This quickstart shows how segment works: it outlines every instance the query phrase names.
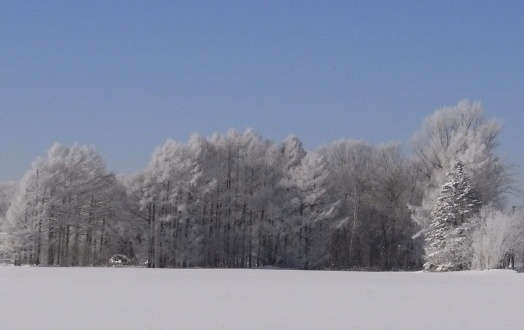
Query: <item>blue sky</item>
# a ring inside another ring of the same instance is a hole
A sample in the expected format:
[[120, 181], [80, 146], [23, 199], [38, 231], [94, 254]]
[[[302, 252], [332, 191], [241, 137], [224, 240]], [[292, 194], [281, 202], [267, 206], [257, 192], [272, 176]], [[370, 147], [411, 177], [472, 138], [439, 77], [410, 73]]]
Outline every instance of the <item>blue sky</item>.
[[500, 152], [519, 166], [524, 166], [523, 146], [524, 142], [524, 3], [520, 1], [279, 1], [4, 1], [0, 3], [0, 162], [0, 181], [17, 180], [28, 170], [32, 161], [57, 141], [67, 145], [77, 142], [95, 146], [113, 171], [127, 173], [139, 170], [146, 165], [154, 148], [169, 138], [185, 142], [192, 132], [207, 136], [233, 128], [241, 131], [250, 126], [263, 136], [278, 142], [291, 133], [297, 135], [310, 150], [340, 138], [364, 139], [374, 144], [396, 140], [408, 146], [410, 136], [420, 127], [424, 118], [443, 106], [451, 106], [464, 99], [481, 101], [488, 117], [498, 117], [506, 123], [500, 142]]

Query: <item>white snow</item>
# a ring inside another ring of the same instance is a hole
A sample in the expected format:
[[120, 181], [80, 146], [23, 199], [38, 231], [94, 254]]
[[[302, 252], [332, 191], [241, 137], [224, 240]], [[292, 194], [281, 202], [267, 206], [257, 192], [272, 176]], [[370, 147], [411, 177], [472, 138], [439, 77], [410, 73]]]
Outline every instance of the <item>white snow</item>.
[[183, 270], [131, 268], [72, 268], [16, 267], [0, 267], [0, 330], [33, 329], [87, 329], [320, 329], [512, 329], [523, 328], [521, 315], [524, 304], [524, 274], [508, 271], [461, 272], [437, 274], [431, 273], [379, 273], [357, 272], [296, 271], [266, 269], [252, 270], [221, 270], [187, 269]]

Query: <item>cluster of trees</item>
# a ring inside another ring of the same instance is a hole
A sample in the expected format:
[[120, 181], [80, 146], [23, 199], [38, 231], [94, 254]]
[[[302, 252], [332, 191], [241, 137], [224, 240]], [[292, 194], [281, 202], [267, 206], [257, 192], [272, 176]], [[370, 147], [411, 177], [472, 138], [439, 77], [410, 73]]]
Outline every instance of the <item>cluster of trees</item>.
[[59, 265], [94, 265], [104, 263], [118, 242], [118, 221], [123, 214], [119, 210], [126, 194], [113, 174], [107, 173], [103, 160], [93, 148], [76, 145], [70, 148], [55, 144], [49, 150], [46, 157], [38, 158], [15, 189], [12, 185], [5, 186], [12, 190], [12, 197], [6, 201], [5, 217], [2, 223], [2, 251], [10, 257], [14, 256], [16, 263]]
[[343, 140], [314, 152], [306, 153], [297, 137], [289, 137], [279, 146], [248, 130], [241, 134], [233, 131], [223, 136], [216, 135], [208, 139], [194, 135], [185, 145], [170, 140], [156, 150], [147, 169], [127, 181], [128, 190], [138, 206], [136, 212], [143, 221], [137, 235], [148, 242], [148, 259], [152, 267], [249, 267], [265, 265], [306, 268], [331, 268], [374, 267], [383, 269], [415, 267], [417, 259], [411, 237], [414, 226], [410, 219], [407, 203], [416, 181], [398, 145], [372, 146], [360, 141]]
[[471, 103], [463, 101], [454, 107], [439, 110], [426, 119], [422, 129], [414, 135], [414, 158], [418, 171], [422, 176], [422, 186], [423, 196], [419, 205], [411, 206], [413, 220], [418, 223], [421, 229], [415, 236], [424, 238], [426, 255], [424, 269], [442, 271], [473, 268], [484, 269], [497, 267], [505, 255], [523, 252], [523, 229], [524, 219], [517, 209], [507, 207], [506, 198], [509, 193], [520, 194], [515, 186], [513, 166], [499, 157], [496, 152], [497, 140], [502, 128], [501, 122], [495, 119], [486, 120], [479, 103]]
[[[18, 263], [55, 265], [103, 265], [113, 253], [124, 254], [151, 267], [229, 267], [248, 268], [269, 265], [307, 269], [418, 269], [440, 251], [430, 249], [447, 246], [450, 251], [452, 244], [446, 244], [447, 234], [438, 239], [431, 234], [438, 225], [435, 219], [441, 219], [439, 227], [453, 222], [434, 210], [446, 199], [439, 196], [451, 189], [440, 189], [446, 181], [446, 173], [459, 163], [461, 176], [478, 195], [478, 206], [463, 218], [478, 217], [475, 234], [468, 235], [476, 252], [472, 253], [468, 265], [491, 268], [496, 247], [504, 253], [519, 248], [520, 234], [508, 245], [498, 246], [492, 232], [500, 218], [511, 218], [513, 222], [506, 221], [508, 228], [521, 227], [519, 219], [505, 214], [505, 194], [514, 188], [511, 167], [495, 153], [496, 141], [501, 126], [498, 121], [484, 119], [479, 103], [461, 102], [455, 107], [438, 111], [427, 119], [421, 131], [414, 136], [414, 155], [405, 155], [398, 143], [372, 145], [363, 141], [341, 140], [307, 153], [298, 138], [291, 136], [278, 144], [263, 138], [251, 130], [207, 137], [193, 135], [186, 144], [169, 140], [155, 150], [147, 167], [137, 174], [124, 176], [108, 173], [101, 158], [93, 148], [76, 145], [69, 147], [56, 144], [48, 151], [47, 157], [38, 158], [20, 183], [0, 186], [0, 253]], [[491, 207], [480, 211], [480, 204]]]
[[425, 234], [426, 263], [423, 268], [430, 271], [439, 271], [460, 270], [473, 268], [480, 269], [514, 266], [515, 252], [523, 252], [524, 236], [523, 218], [516, 208], [505, 212], [492, 206], [483, 206], [479, 195], [472, 186], [470, 179], [465, 172], [463, 163], [458, 161], [454, 167], [453, 171], [449, 173], [450, 181], [443, 184], [441, 191], [433, 210], [431, 222]]

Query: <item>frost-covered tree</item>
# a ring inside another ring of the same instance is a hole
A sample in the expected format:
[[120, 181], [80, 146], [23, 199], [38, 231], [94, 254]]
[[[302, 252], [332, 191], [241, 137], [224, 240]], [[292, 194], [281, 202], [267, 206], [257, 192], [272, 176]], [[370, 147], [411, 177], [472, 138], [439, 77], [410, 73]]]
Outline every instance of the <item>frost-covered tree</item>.
[[0, 183], [0, 217], [5, 217], [5, 216], [10, 205], [14, 194], [16, 191], [18, 187], [19, 182], [3, 182], [5, 183]]
[[484, 115], [481, 105], [477, 102], [461, 101], [457, 105], [438, 110], [426, 119], [421, 129], [414, 134], [412, 139], [413, 153], [413, 161], [419, 176], [419, 198], [414, 198], [410, 206], [412, 213], [412, 219], [421, 227], [416, 237], [422, 236], [427, 229], [432, 219], [431, 214], [439, 196], [441, 187], [447, 180], [447, 174], [456, 162], [461, 162], [467, 168], [472, 186], [478, 194], [483, 205], [492, 205], [497, 208], [503, 208], [506, 202], [507, 194], [515, 190], [515, 177], [510, 164], [497, 154], [497, 142], [503, 125], [498, 119], [487, 119]]
[[136, 216], [144, 221], [139, 221], [144, 231], [140, 238], [147, 246], [147, 265], [152, 268], [182, 266], [187, 264], [189, 257], [198, 258], [198, 252], [189, 253], [194, 242], [193, 238], [195, 228], [194, 224], [195, 218], [191, 216], [200, 197], [194, 191], [203, 175], [197, 160], [199, 156], [198, 136], [191, 137], [190, 144], [183, 144], [172, 140], [168, 141], [154, 151], [148, 166], [143, 172], [135, 176], [128, 185], [131, 196], [135, 196], [139, 208], [135, 212]]
[[411, 220], [411, 216], [408, 206], [417, 196], [417, 177], [413, 169], [413, 165], [401, 150], [401, 146], [397, 143], [386, 143], [375, 147], [373, 154], [374, 170], [371, 203], [374, 207], [376, 214], [372, 217], [373, 229], [371, 235], [376, 256], [374, 257], [377, 261], [380, 269], [392, 269], [417, 267], [420, 261], [422, 247], [421, 240], [412, 240], [416, 226]]
[[481, 204], [478, 194], [474, 190], [461, 162], [457, 162], [454, 167], [453, 171], [449, 173], [450, 181], [446, 182], [442, 187], [440, 195], [432, 213], [432, 219], [428, 230], [425, 234], [425, 243], [427, 263], [424, 265], [425, 269], [438, 271], [445, 270], [468, 269], [470, 266], [472, 256], [471, 241], [471, 237], [473, 230], [474, 222], [471, 221], [480, 210]]
[[290, 171], [291, 179], [284, 184], [293, 191], [290, 202], [287, 206], [292, 212], [288, 216], [289, 243], [286, 245], [291, 246], [292, 258], [297, 261], [299, 266], [306, 269], [318, 269], [329, 265], [330, 241], [334, 218], [340, 203], [331, 199], [328, 193], [328, 177], [329, 173], [324, 158], [318, 153], [308, 153], [302, 160], [300, 164]]
[[13, 199], [13, 197], [18, 187], [19, 182], [5, 182], [0, 184], [0, 262], [6, 259], [10, 259], [12, 257], [8, 254], [5, 254], [7, 250], [5, 244], [7, 243], [6, 222], [6, 215], [9, 208]]
[[[422, 128], [413, 135], [412, 142], [414, 154], [419, 171], [428, 179], [435, 178], [439, 171], [446, 170], [459, 160], [469, 164], [485, 162], [489, 158], [497, 157], [493, 153], [497, 145], [497, 140], [502, 128], [502, 123], [498, 120], [485, 118], [480, 103], [476, 102], [461, 101], [456, 106], [443, 108], [436, 111], [424, 121]], [[468, 158], [468, 163], [462, 158]]]
[[142, 173], [134, 178], [129, 186], [139, 205], [137, 214], [148, 234], [142, 236], [148, 244], [148, 264], [152, 267], [174, 267], [195, 266], [218, 267], [249, 267], [276, 263], [282, 244], [281, 184], [283, 155], [288, 154], [292, 164], [300, 154], [295, 152], [293, 145], [300, 146], [299, 140], [291, 141], [286, 153], [269, 141], [262, 138], [251, 129], [242, 133], [231, 131], [224, 135], [215, 134], [210, 139], [194, 135], [187, 144], [169, 141], [154, 152], [149, 165]]
[[114, 242], [113, 223], [117, 216], [113, 204], [115, 196], [115, 180], [113, 175], [106, 172], [102, 158], [91, 147], [76, 145], [69, 148], [55, 143], [48, 151], [46, 157], [39, 157], [33, 164], [20, 183], [7, 212], [5, 230], [7, 234], [6, 245], [19, 263], [59, 265], [89, 265], [105, 263], [108, 257], [110, 242]]
[[[341, 212], [338, 225], [338, 234], [336, 239], [341, 241], [338, 245], [343, 245], [342, 253], [336, 253], [344, 260], [346, 268], [354, 267], [359, 263], [358, 260], [364, 246], [361, 241], [363, 237], [362, 225], [366, 223], [363, 221], [367, 216], [367, 207], [372, 188], [373, 158], [373, 146], [364, 141], [348, 140], [339, 140], [330, 145], [323, 148], [320, 151], [324, 156], [328, 163], [329, 169], [331, 173], [331, 179], [332, 187], [330, 193], [336, 195], [341, 201]], [[344, 253], [344, 258], [340, 255]]]
[[320, 149], [320, 153], [326, 158], [329, 175], [328, 196], [333, 201], [341, 201], [334, 220], [334, 225], [332, 233], [331, 258], [333, 266], [343, 268], [363, 267], [368, 268], [386, 269], [415, 267], [418, 253], [411, 237], [415, 228], [410, 220], [410, 214], [407, 206], [413, 194], [415, 183], [412, 166], [397, 144], [389, 144], [374, 146], [363, 141], [340, 140]]
[[472, 268], [479, 269], [489, 269], [498, 268], [501, 262], [506, 255], [520, 255], [524, 250], [524, 218], [520, 211], [514, 210], [509, 212], [496, 209], [488, 206], [483, 208], [478, 216], [473, 221], [478, 224], [474, 233], [473, 232], [472, 243], [473, 253]]
[[285, 170], [289, 170], [299, 165], [303, 159], [307, 154], [303, 147], [302, 142], [295, 136], [291, 135], [286, 137], [281, 146], [281, 149]]

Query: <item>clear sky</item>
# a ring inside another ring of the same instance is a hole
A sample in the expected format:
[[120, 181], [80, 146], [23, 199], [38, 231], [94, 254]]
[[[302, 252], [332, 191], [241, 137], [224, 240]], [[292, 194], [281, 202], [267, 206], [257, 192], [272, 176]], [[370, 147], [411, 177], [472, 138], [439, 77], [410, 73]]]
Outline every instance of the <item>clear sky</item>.
[[310, 150], [340, 138], [364, 139], [374, 144], [396, 140], [408, 146], [410, 136], [420, 127], [424, 118], [443, 106], [451, 106], [464, 99], [481, 101], [488, 117], [498, 117], [506, 123], [500, 142], [500, 152], [524, 168], [524, 2], [520, 1], [191, 1], [68, 1], [0, 1], [0, 181], [20, 179], [37, 156], [43, 155], [54, 141], [68, 145], [76, 142], [94, 146], [104, 157], [110, 170], [120, 173], [134, 172], [146, 166], [153, 149], [169, 138], [185, 142], [192, 132], [208, 136], [215, 132], [225, 133], [229, 129], [253, 128], [263, 136], [278, 142], [291, 133], [297, 135]]

